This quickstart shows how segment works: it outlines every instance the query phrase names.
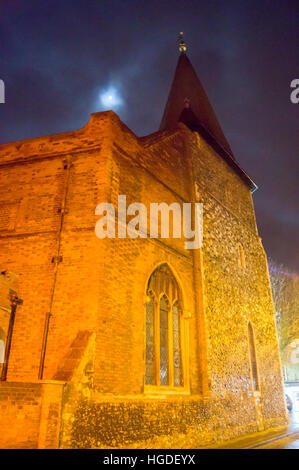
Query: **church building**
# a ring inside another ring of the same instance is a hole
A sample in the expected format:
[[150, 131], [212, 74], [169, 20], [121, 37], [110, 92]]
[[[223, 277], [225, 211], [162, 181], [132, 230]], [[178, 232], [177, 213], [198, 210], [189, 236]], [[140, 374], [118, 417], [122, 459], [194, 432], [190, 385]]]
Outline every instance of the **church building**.
[[[75, 131], [18, 141], [0, 145], [0, 373], [0, 448], [198, 448], [259, 431], [284, 428], [287, 424], [283, 382], [266, 255], [257, 229], [252, 194], [258, 187], [240, 166], [223, 132], [203, 87], [187, 55], [185, 42], [181, 36], [179, 58], [159, 131], [144, 137], [137, 137], [113, 111], [93, 113], [85, 127]], [[199, 249], [185, 249], [185, 238], [168, 237], [126, 236], [126, 221], [120, 230], [119, 195], [126, 195], [127, 206], [137, 202], [148, 208], [151, 203], [168, 204], [201, 203], [203, 208], [203, 243]], [[101, 202], [115, 206], [116, 236], [97, 237], [94, 229], [99, 219], [96, 208]]]

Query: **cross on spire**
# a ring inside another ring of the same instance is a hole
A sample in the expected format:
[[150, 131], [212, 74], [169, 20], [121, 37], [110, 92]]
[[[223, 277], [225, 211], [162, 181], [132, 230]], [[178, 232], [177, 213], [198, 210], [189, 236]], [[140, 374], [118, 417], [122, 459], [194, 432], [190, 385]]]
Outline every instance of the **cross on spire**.
[[187, 48], [186, 45], [185, 40], [184, 42], [183, 32], [180, 32], [178, 39], [179, 49], [179, 51], [185, 53]]

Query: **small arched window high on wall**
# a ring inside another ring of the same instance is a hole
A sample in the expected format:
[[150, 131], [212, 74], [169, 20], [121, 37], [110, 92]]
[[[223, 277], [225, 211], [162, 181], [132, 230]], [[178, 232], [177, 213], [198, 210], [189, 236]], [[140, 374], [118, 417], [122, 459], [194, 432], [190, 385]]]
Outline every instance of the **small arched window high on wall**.
[[181, 290], [171, 270], [167, 264], [162, 264], [156, 268], [150, 277], [147, 287], [146, 320], [146, 343], [145, 366], [145, 385], [159, 387], [184, 387], [184, 375], [182, 355], [183, 347], [182, 343], [184, 326], [182, 317], [183, 309]]
[[240, 267], [245, 268], [246, 265], [245, 260], [245, 255], [243, 246], [239, 243], [238, 245], [239, 265]]
[[252, 325], [249, 321], [248, 326], [248, 336], [249, 346], [250, 362], [251, 374], [253, 390], [258, 392], [259, 388], [259, 383], [258, 376], [257, 363], [255, 345], [253, 329]]

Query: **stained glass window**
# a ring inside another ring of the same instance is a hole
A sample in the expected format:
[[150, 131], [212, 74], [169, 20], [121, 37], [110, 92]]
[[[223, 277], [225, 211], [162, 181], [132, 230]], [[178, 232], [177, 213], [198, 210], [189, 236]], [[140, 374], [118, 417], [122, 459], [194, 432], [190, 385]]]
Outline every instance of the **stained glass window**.
[[145, 384], [149, 385], [177, 387], [183, 386], [182, 335], [182, 312], [183, 308], [180, 288], [171, 270], [167, 264], [162, 264], [155, 269], [150, 277], [147, 288], [147, 293], [149, 300], [146, 306], [146, 343], [145, 366]]

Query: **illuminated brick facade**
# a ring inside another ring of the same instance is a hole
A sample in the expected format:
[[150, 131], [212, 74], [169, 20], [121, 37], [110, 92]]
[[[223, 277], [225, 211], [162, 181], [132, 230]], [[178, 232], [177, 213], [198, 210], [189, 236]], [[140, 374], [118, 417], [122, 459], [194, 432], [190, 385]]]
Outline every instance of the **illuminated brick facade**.
[[[1, 182], [0, 264], [19, 275], [18, 295], [25, 302], [17, 309], [6, 381], [0, 384], [0, 406], [4, 413], [0, 423], [1, 447], [199, 447], [217, 439], [226, 439], [259, 430], [283, 426], [287, 424], [278, 346], [265, 252], [257, 231], [250, 187], [202, 136], [182, 123], [144, 138], [137, 138], [112, 111], [92, 114], [89, 124], [77, 131], [0, 145]], [[183, 239], [119, 238], [98, 239], [95, 234], [95, 207], [101, 202], [112, 202], [116, 207], [118, 194], [127, 195], [127, 204], [138, 201], [148, 206], [151, 202], [204, 202], [204, 242], [201, 250], [185, 250]], [[145, 385], [145, 370], [147, 286], [151, 273], [164, 263], [176, 279], [182, 298], [182, 363], [184, 382], [180, 389]], [[251, 357], [248, 329], [252, 327], [255, 359]], [[6, 433], [9, 421], [14, 419], [13, 431]], [[253, 385], [253, 375], [257, 374], [257, 386]]]

